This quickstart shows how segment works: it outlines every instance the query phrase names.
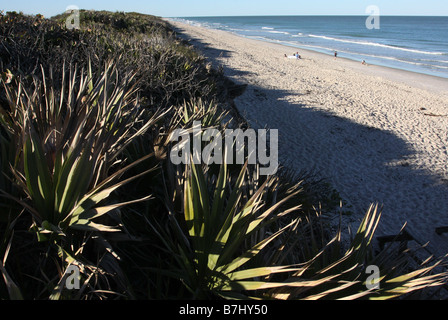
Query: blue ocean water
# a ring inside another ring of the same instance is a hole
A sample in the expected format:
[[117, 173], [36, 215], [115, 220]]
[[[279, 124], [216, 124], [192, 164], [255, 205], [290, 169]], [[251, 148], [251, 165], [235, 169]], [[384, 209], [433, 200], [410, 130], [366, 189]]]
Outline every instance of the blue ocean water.
[[283, 44], [296, 48], [300, 48], [317, 51], [332, 55], [334, 51], [338, 51], [338, 56], [360, 61], [364, 60], [369, 63], [448, 78], [448, 17], [386, 16], [381, 16], [379, 22], [379, 29], [366, 28], [366, 16], [249, 16], [247, 17], [198, 17], [174, 18], [177, 20], [210, 28], [225, 30], [250, 38]]

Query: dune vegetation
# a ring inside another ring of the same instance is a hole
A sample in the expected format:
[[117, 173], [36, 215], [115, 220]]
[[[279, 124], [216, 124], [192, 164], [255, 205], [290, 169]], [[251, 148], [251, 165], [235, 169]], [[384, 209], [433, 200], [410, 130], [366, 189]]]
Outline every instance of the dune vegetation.
[[[339, 198], [325, 183], [284, 168], [271, 176], [261, 176], [257, 164], [173, 164], [168, 157], [173, 146], [169, 138], [174, 129], [190, 129], [195, 121], [200, 121], [203, 128], [247, 128], [247, 123], [238, 115], [232, 100], [243, 88], [234, 84], [186, 42], [179, 39], [168, 23], [154, 16], [132, 13], [81, 10], [80, 29], [67, 30], [64, 14], [50, 19], [10, 12], [0, 14], [0, 249], [0, 299], [60, 299], [64, 300], [121, 299], [373, 299], [427, 298], [448, 281], [444, 260], [432, 258], [416, 263], [414, 250], [399, 251], [392, 245], [379, 250], [374, 241], [375, 229], [380, 222], [381, 209], [373, 204], [348, 242], [342, 240], [348, 231], [341, 227], [334, 230], [327, 221], [329, 215], [337, 218]], [[66, 286], [74, 265], [79, 272], [79, 289]], [[369, 266], [378, 266], [379, 277], [372, 282]]]

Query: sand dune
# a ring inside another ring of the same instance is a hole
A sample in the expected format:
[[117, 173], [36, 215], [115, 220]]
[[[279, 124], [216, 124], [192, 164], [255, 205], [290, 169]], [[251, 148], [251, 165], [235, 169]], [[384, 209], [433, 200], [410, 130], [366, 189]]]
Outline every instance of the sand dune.
[[[372, 201], [383, 205], [383, 217], [378, 231], [378, 235], [397, 233], [407, 221], [409, 230], [423, 241], [431, 241], [434, 251], [448, 253], [448, 235], [437, 235], [434, 231], [436, 227], [448, 226], [448, 79], [444, 79], [371, 65], [339, 58], [335, 60], [332, 56], [244, 38], [223, 31], [201, 28], [175, 22], [171, 22], [217, 66], [223, 66], [226, 75], [236, 82], [249, 84], [245, 93], [236, 100], [237, 107], [254, 127], [267, 127], [279, 130], [280, 160], [299, 171], [303, 169], [312, 171], [327, 179], [347, 202], [344, 210], [354, 213], [346, 218], [346, 224], [359, 221]], [[288, 59], [283, 56], [298, 51], [303, 56], [301, 60]]]

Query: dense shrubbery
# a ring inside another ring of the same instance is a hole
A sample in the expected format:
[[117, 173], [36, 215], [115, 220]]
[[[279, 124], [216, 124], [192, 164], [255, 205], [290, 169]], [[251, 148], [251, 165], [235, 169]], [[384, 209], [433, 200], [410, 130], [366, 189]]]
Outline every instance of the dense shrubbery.
[[[433, 262], [406, 274], [407, 254], [393, 255], [388, 251], [372, 252], [372, 237], [379, 219], [377, 208], [371, 206], [350, 244], [345, 248], [341, 241], [341, 229], [332, 237], [319, 215], [312, 215], [310, 209], [322, 198], [331, 208], [335, 199], [303, 190], [328, 190], [297, 179], [283, 170], [278, 176], [261, 177], [255, 165], [173, 165], [167, 156], [172, 148], [168, 138], [175, 128], [191, 128], [193, 121], [201, 121], [203, 128], [212, 127], [222, 130], [241, 123], [229, 120], [232, 83], [211, 67], [203, 57], [176, 38], [168, 24], [155, 17], [140, 14], [81, 11], [81, 30], [66, 30], [64, 14], [49, 20], [39, 16], [25, 16], [15, 13], [2, 14], [0, 18], [0, 71], [2, 76], [0, 102], [0, 271], [4, 281], [0, 281], [0, 298], [5, 299], [186, 299], [246, 298], [250, 297], [286, 299], [390, 298], [446, 282], [446, 274], [433, 271], [439, 265]], [[379, 265], [382, 277], [380, 289], [366, 290], [366, 265]], [[81, 290], [68, 290], [65, 285], [70, 265], [76, 265], [81, 272]]]
[[89, 61], [94, 74], [101, 72], [106, 62], [113, 59], [120, 75], [135, 73], [140, 82], [140, 95], [148, 106], [165, 106], [176, 105], [196, 97], [210, 99], [220, 94], [220, 99], [225, 96], [221, 94], [225, 91], [222, 75], [212, 70], [194, 50], [182, 44], [164, 22], [157, 20], [153, 17], [139, 14], [112, 14], [81, 11], [82, 30], [66, 30], [64, 16], [51, 20], [23, 16], [14, 14], [5, 16], [1, 27], [2, 43], [0, 50], [1, 66], [3, 70], [8, 69], [14, 74], [21, 73], [25, 75], [38, 75], [42, 65], [47, 73], [51, 67], [55, 76], [60, 76], [64, 64], [86, 68]]

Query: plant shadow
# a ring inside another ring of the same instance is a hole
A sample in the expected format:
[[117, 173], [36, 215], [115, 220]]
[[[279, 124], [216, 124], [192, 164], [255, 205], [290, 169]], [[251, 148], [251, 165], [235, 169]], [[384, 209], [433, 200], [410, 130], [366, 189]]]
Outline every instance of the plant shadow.
[[[239, 111], [248, 121], [253, 128], [279, 129], [279, 158], [281, 164], [299, 172], [310, 172], [328, 181], [339, 193], [345, 204], [345, 212], [351, 214], [346, 223], [359, 223], [372, 202], [383, 206], [381, 221], [376, 236], [397, 234], [405, 224], [408, 232], [422, 245], [429, 241], [428, 249], [437, 256], [448, 254], [448, 235], [434, 232], [437, 227], [448, 226], [448, 184], [444, 177], [436, 175], [426, 170], [415, 167], [408, 161], [417, 155], [417, 151], [410, 146], [406, 141], [389, 131], [363, 125], [315, 108], [305, 103], [290, 103], [286, 97], [299, 93], [263, 87], [261, 84], [249, 84], [243, 95], [235, 99], [235, 104]], [[231, 56], [232, 52], [214, 48], [200, 39], [187, 37], [184, 29], [176, 29], [184, 39], [197, 48], [215, 67], [223, 65], [224, 58]], [[239, 80], [234, 78], [249, 73], [224, 65], [225, 76], [230, 77], [235, 83], [244, 84]], [[334, 218], [339, 218], [337, 213]]]

